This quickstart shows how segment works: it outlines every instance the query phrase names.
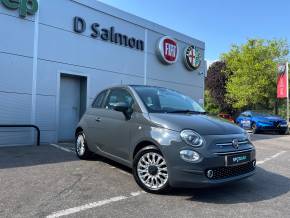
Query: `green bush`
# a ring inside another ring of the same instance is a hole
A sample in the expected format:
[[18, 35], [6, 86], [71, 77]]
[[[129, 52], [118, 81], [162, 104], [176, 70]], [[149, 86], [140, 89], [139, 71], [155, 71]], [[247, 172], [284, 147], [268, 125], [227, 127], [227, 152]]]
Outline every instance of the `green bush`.
[[220, 110], [218, 105], [214, 103], [214, 102], [211, 96], [210, 95], [208, 90], [206, 90], [205, 93], [205, 108], [206, 112], [210, 114], [211, 115], [215, 115], [219, 114]]

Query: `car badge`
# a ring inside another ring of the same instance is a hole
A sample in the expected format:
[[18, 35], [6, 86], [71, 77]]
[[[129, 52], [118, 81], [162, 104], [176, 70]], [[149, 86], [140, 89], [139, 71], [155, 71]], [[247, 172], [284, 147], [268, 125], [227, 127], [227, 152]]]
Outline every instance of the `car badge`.
[[239, 143], [238, 139], [233, 139], [232, 142], [232, 146], [237, 149], [239, 148]]

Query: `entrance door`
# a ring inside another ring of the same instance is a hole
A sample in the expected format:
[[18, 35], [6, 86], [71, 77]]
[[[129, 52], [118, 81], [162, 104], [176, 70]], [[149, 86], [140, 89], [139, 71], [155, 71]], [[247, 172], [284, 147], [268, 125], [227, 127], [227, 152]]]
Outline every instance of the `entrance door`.
[[74, 136], [75, 128], [80, 119], [81, 113], [81, 78], [77, 77], [61, 76], [60, 89], [60, 100], [59, 123], [59, 141], [74, 141]]

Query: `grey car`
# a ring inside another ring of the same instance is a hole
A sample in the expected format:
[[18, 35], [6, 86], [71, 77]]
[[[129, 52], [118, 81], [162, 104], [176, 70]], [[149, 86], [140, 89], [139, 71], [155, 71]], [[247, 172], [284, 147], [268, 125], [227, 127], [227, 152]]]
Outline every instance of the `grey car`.
[[206, 115], [202, 107], [191, 98], [173, 90], [159, 87], [135, 85], [108, 88], [97, 95], [90, 108], [86, 112], [77, 126], [75, 134], [76, 138], [76, 152], [79, 158], [87, 159], [94, 153], [108, 158], [132, 168], [134, 177], [139, 186], [149, 193], [160, 193], [166, 191], [171, 187], [203, 187], [228, 183], [248, 177], [255, 173], [256, 158], [255, 149], [246, 131], [235, 125]]

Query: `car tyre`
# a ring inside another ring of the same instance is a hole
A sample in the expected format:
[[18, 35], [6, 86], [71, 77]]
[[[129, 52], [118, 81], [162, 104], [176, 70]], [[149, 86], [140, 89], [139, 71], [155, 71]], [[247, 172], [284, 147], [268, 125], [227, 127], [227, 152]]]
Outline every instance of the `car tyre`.
[[160, 194], [165, 193], [170, 190], [169, 179], [167, 164], [161, 152], [154, 146], [147, 146], [139, 151], [135, 156], [133, 162], [133, 174], [135, 179], [137, 183], [141, 188], [147, 192], [155, 194]]
[[89, 159], [93, 156], [93, 154], [89, 149], [87, 145], [86, 137], [84, 132], [82, 131], [81, 131], [76, 134], [75, 147], [75, 149], [76, 153], [79, 158], [84, 160]]
[[279, 130], [279, 134], [282, 135], [286, 135], [288, 133], [288, 129], [284, 130]]

